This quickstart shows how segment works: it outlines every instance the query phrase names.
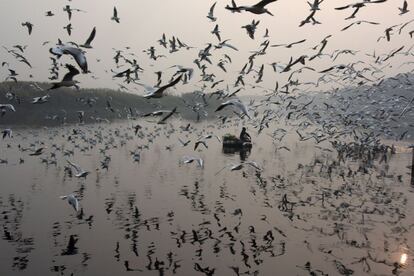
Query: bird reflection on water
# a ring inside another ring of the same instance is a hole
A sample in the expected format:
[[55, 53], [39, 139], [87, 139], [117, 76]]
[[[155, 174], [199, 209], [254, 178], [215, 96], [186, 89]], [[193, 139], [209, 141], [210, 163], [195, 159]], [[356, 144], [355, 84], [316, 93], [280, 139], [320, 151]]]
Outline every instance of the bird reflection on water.
[[[254, 135], [252, 149], [222, 147], [221, 135], [240, 131], [240, 124], [222, 129], [204, 122], [192, 126], [191, 132], [179, 127], [188, 123], [173, 119], [161, 129], [157, 123], [140, 122], [141, 129], [131, 122], [77, 126], [75, 133], [72, 127], [24, 130], [15, 131], [9, 146], [2, 153], [9, 163], [0, 166], [3, 181], [0, 199], [0, 226], [3, 230], [0, 270], [7, 275], [19, 269], [47, 275], [49, 270], [65, 271], [64, 275], [79, 275], [78, 264], [89, 273], [102, 273], [103, 269], [114, 276], [133, 271], [146, 276], [150, 271], [166, 275], [193, 275], [199, 274], [218, 275], [259, 271], [263, 275], [273, 275], [275, 262], [282, 275], [290, 275], [294, 270], [300, 275], [335, 275], [339, 272], [345, 275], [364, 275], [374, 271], [384, 274], [409, 272], [412, 267], [407, 253], [411, 245], [407, 237], [411, 234], [413, 215], [404, 211], [412, 208], [411, 194], [406, 192], [408, 180], [404, 166], [411, 158], [410, 152], [397, 154], [385, 147], [362, 147], [356, 144], [324, 142], [315, 147], [311, 140], [299, 142], [289, 131], [283, 139], [276, 135], [278, 146], [290, 149], [274, 151], [274, 137], [270, 135]], [[74, 194], [79, 202], [79, 212], [60, 199], [62, 194]], [[68, 165], [68, 160], [74, 160], [91, 173], [86, 177], [76, 177], [76, 167]], [[208, 141], [208, 148], [187, 146], [199, 140]], [[398, 246], [401, 237], [407, 238], [407, 249], [401, 250]], [[32, 156], [28, 145], [34, 149], [40, 147], [39, 156]], [[132, 159], [131, 154], [139, 154], [139, 162]], [[48, 147], [42, 146], [42, 141], [48, 141]], [[25, 162], [18, 164], [19, 158], [25, 158]]]

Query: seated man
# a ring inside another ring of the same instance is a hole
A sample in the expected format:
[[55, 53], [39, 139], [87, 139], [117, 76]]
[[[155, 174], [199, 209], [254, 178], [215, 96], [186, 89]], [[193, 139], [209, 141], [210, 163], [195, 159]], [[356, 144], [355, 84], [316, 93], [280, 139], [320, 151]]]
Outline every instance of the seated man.
[[251, 142], [251, 136], [246, 132], [246, 128], [244, 127], [243, 127], [241, 132], [240, 135], [240, 140], [243, 142]]

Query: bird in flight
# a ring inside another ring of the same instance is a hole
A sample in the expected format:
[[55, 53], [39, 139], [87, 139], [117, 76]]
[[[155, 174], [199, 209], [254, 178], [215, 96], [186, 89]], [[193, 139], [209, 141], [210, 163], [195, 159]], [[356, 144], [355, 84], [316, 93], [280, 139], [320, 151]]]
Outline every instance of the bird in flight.
[[209, 12], [207, 16], [207, 18], [211, 20], [213, 22], [215, 22], [217, 19], [217, 17], [214, 17], [214, 10], [217, 2], [215, 2], [210, 8]]
[[71, 55], [76, 61], [79, 66], [82, 70], [83, 74], [88, 72], [88, 67], [86, 57], [84, 53], [81, 49], [70, 46], [64, 45], [57, 45], [57, 46], [50, 49], [49, 51], [53, 54], [60, 58], [62, 55], [67, 54]]
[[238, 109], [250, 119], [251, 119], [249, 112], [245, 104], [240, 101], [241, 100], [235, 99], [231, 99], [221, 104], [215, 111], [216, 112], [221, 110], [228, 106], [233, 106]]
[[273, 2], [278, 1], [276, 0], [263, 0], [252, 6], [237, 6], [234, 0], [232, 0], [232, 6], [227, 5], [225, 8], [233, 12], [238, 12], [245, 11], [250, 12], [256, 14], [262, 14], [266, 13], [273, 16], [273, 15], [269, 10], [265, 8], [265, 6]]
[[114, 7], [113, 11], [113, 15], [111, 19], [112, 20], [113, 20], [118, 23], [120, 23], [120, 18], [118, 17], [118, 13], [116, 7]]
[[31, 23], [27, 21], [20, 24], [24, 27], [28, 27], [27, 28], [29, 35], [31, 35], [33, 28], [34, 25]]
[[79, 74], [80, 72], [73, 66], [69, 64], [66, 64], [66, 67], [69, 71], [64, 77], [61, 82], [57, 82], [53, 83], [53, 86], [47, 90], [51, 90], [56, 89], [62, 87], [68, 87], [75, 86], [78, 90], [79, 88], [78, 84], [77, 86], [78, 81], [74, 80], [73, 81], [73, 77]]
[[79, 210], [79, 202], [77, 198], [72, 194], [64, 196], [60, 196], [60, 197], [62, 200], [67, 199], [68, 203], [73, 207], [76, 212], [80, 211]]
[[398, 15], [402, 15], [409, 12], [408, 7], [408, 5], [407, 0], [405, 0], [403, 4], [403, 7], [401, 8], [399, 7], [398, 9], [400, 10], [400, 14]]
[[87, 48], [92, 48], [91, 44], [94, 38], [95, 38], [96, 32], [96, 27], [94, 27], [88, 38], [84, 44], [80, 45], [80, 47]]
[[165, 90], [176, 85], [181, 79], [182, 78], [182, 74], [175, 79], [169, 83], [165, 85], [158, 88], [158, 89], [148, 93], [149, 94], [144, 95], [145, 98], [160, 98], [162, 97]]

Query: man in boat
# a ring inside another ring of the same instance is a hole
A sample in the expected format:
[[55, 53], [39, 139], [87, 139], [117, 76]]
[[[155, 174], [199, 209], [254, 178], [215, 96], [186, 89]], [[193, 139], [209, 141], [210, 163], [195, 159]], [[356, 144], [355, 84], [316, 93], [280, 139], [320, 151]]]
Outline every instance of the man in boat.
[[246, 128], [244, 127], [243, 127], [241, 132], [240, 134], [240, 138], [241, 142], [251, 142], [251, 136], [246, 132]]

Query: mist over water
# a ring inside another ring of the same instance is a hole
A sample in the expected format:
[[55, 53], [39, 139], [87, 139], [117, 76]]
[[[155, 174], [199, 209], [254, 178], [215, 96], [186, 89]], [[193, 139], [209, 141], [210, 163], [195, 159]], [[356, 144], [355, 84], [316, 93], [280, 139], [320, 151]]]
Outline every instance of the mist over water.
[[188, 0], [99, 0], [1, 0], [0, 5], [0, 79], [0, 275], [206, 275], [285, 275], [289, 276], [366, 275], [414, 275], [414, 200], [414, 136], [413, 51], [414, 22], [411, 2], [404, 0], [363, 0], [356, 2], [333, 0], [194, 1]]

